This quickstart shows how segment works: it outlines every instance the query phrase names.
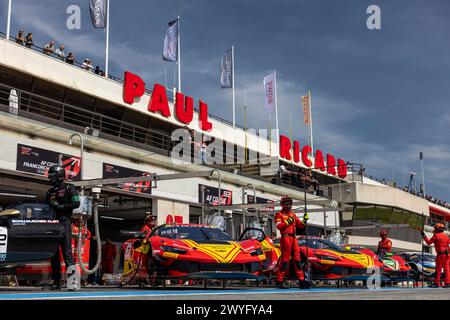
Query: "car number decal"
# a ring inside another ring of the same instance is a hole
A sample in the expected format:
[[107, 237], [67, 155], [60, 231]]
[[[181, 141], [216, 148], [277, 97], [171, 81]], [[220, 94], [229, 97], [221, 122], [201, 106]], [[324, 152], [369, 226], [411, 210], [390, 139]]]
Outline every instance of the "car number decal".
[[8, 231], [6, 227], [0, 227], [0, 262], [4, 262], [6, 260], [7, 252], [7, 245], [8, 235]]

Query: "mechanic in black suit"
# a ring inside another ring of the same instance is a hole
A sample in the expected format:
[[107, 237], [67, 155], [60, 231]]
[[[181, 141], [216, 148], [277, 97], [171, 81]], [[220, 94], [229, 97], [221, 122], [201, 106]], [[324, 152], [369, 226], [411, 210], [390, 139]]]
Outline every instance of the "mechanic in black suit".
[[[56, 218], [63, 227], [64, 229], [64, 235], [60, 245], [66, 267], [66, 271], [69, 266], [74, 265], [74, 260], [72, 254], [72, 232], [71, 227], [72, 219], [71, 217], [73, 209], [78, 208], [80, 204], [78, 193], [74, 185], [65, 182], [65, 169], [59, 165], [55, 165], [49, 168], [48, 177], [52, 185], [52, 187], [47, 193], [46, 201], [56, 210]], [[50, 288], [53, 290], [61, 290], [61, 268], [59, 248], [51, 260], [52, 275], [53, 283]]]

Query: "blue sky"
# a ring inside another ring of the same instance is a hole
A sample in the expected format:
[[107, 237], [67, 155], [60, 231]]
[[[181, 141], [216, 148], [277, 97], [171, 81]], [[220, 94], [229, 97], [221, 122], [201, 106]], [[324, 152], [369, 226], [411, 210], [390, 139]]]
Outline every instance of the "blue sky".
[[[446, 0], [423, 1], [419, 0], [273, 0], [223, 1], [193, 0], [189, 1], [111, 0], [110, 73], [122, 77], [124, 69], [142, 75], [147, 84], [166, 83], [165, 67], [167, 71], [168, 86], [173, 86], [173, 63], [164, 63], [161, 57], [163, 38], [169, 21], [181, 15], [182, 88], [184, 93], [207, 102], [212, 113], [228, 120], [232, 119], [230, 90], [220, 89], [219, 76], [220, 57], [231, 45], [235, 46], [235, 58], [237, 122], [243, 124], [242, 108], [246, 91], [250, 128], [267, 128], [268, 116], [263, 107], [263, 76], [277, 69], [280, 133], [289, 134], [289, 113], [293, 116], [294, 136], [303, 145], [307, 140], [307, 130], [303, 123], [299, 97], [311, 89], [312, 93], [315, 147], [351, 162], [362, 163], [368, 174], [389, 180], [393, 177], [401, 187], [411, 170], [418, 173], [417, 184], [421, 181], [419, 151], [424, 152], [426, 192], [444, 200], [450, 200], [448, 165], [450, 161], [449, 126], [450, 76], [450, 3]], [[104, 32], [93, 28], [90, 21], [87, 0], [13, 0], [12, 34], [21, 28], [34, 33], [36, 45], [44, 45], [51, 38], [66, 45], [66, 52], [73, 51], [80, 61], [89, 56], [96, 65], [104, 62]], [[66, 25], [66, 7], [77, 3], [82, 9], [82, 30], [67, 30]], [[373, 3], [381, 7], [381, 30], [367, 30], [367, 7]], [[5, 30], [7, 0], [0, 0], [1, 30]]]

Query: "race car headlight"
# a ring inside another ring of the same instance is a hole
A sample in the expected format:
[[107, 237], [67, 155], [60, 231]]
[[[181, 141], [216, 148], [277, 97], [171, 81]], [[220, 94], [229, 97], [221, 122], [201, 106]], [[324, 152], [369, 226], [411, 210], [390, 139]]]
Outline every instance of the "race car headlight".
[[324, 260], [328, 260], [337, 261], [340, 259], [337, 257], [332, 256], [317, 254], [319, 255], [316, 255], [319, 259]]
[[168, 246], [160, 246], [160, 249], [165, 252], [167, 252], [179, 254], [185, 254], [188, 252], [185, 250], [174, 247]]
[[260, 248], [258, 248], [250, 252], [250, 255], [253, 256], [258, 256], [263, 254], [263, 250]]

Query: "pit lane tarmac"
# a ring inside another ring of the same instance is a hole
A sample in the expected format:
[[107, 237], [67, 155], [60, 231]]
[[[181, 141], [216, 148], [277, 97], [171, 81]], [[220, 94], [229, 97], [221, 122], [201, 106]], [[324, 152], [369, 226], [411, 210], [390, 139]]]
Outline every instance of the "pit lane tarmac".
[[71, 292], [64, 289], [58, 292], [50, 291], [44, 291], [37, 287], [0, 287], [0, 300], [127, 300], [450, 300], [450, 289], [436, 288], [385, 288], [372, 290], [365, 288], [313, 288], [309, 290], [303, 290], [294, 288], [288, 289], [259, 288], [251, 287], [228, 288], [226, 289], [218, 288], [188, 287], [177, 286], [166, 288], [140, 288], [131, 286], [122, 288], [112, 287], [93, 287], [83, 288], [77, 292]]

